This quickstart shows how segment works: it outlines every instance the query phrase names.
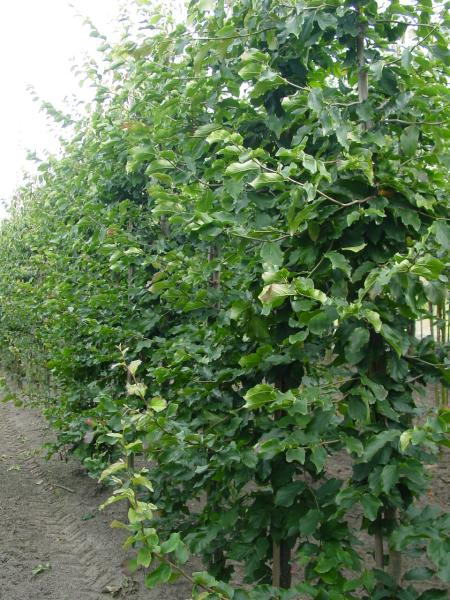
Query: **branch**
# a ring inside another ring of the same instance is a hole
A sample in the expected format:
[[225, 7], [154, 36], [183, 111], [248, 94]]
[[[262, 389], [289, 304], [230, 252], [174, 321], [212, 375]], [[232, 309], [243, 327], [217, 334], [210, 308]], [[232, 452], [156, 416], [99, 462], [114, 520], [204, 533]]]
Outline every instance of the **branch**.
[[385, 23], [399, 24], [416, 27], [434, 28], [436, 26], [432, 24], [426, 24], [415, 22], [410, 22], [398, 20], [380, 19], [381, 20], [376, 19], [372, 24]]
[[[361, 204], [366, 202], [377, 197], [377, 195], [371, 195], [364, 198], [345, 203], [333, 198], [324, 192], [318, 189], [315, 190], [319, 195], [333, 203], [337, 204], [341, 207], [348, 207], [352, 206], [356, 204]], [[256, 159], [253, 159], [263, 170], [283, 176], [285, 180], [290, 182], [301, 187], [304, 187], [304, 184], [288, 176], [283, 175], [277, 171], [266, 166]]]
[[[439, 25], [435, 26], [423, 37], [415, 44], [408, 50], [412, 53], [418, 46], [422, 45], [425, 40], [429, 37], [438, 29], [439, 29]], [[396, 59], [385, 64], [386, 67], [397, 63], [401, 61], [401, 56], [400, 58]]]
[[445, 120], [441, 121], [432, 122], [424, 121], [410, 121], [399, 119], [383, 119], [384, 122], [388, 122], [395, 123], [410, 125], [421, 125], [438, 126], [448, 124], [450, 121], [450, 119]]

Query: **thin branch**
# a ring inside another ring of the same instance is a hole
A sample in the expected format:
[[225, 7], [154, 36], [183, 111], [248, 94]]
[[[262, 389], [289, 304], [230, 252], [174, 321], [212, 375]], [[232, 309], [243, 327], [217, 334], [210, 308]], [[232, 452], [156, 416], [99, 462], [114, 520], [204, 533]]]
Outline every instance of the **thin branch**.
[[[356, 204], [361, 204], [366, 202], [377, 197], [377, 195], [371, 195], [361, 199], [356, 200], [346, 203], [341, 202], [337, 199], [333, 198], [324, 192], [318, 189], [315, 190], [319, 195], [333, 203], [337, 204], [341, 207], [348, 207], [352, 206]], [[304, 184], [288, 176], [285, 176], [277, 171], [266, 166], [256, 159], [253, 159], [263, 170], [283, 176], [285, 180], [290, 182], [303, 188]]]
[[75, 491], [74, 490], [63, 485], [58, 484], [54, 483], [49, 484], [53, 487], [59, 488], [71, 493], [75, 493]]
[[[272, 26], [244, 34], [239, 34], [227, 36], [211, 37], [204, 36], [206, 37], [191, 38], [195, 41], [199, 40], [200, 41], [220, 41], [232, 39], [247, 38], [258, 34], [277, 29], [278, 27]], [[190, 36], [182, 36], [185, 37], [192, 37]]]
[[421, 358], [416, 356], [409, 355], [405, 355], [405, 358], [413, 360], [415, 360], [426, 365], [435, 368], [439, 369], [437, 368], [445, 367], [445, 363], [432, 363]]
[[383, 119], [384, 122], [396, 123], [408, 125], [423, 125], [436, 126], [445, 125], [449, 123], [450, 119], [445, 120], [441, 121], [432, 122], [424, 121], [410, 121], [399, 119]]
[[410, 22], [398, 20], [380, 19], [376, 19], [372, 24], [384, 23], [391, 24], [389, 23], [396, 24], [400, 24], [404, 25], [418, 27], [433, 28], [436, 26], [432, 24], [426, 24], [415, 22]]
[[[410, 48], [409, 49], [410, 53], [412, 53], [418, 46], [422, 45], [424, 41], [428, 38], [438, 29], [439, 29], [439, 25], [438, 25], [434, 27], [431, 30], [415, 44]], [[397, 63], [401, 61], [401, 57], [397, 59], [396, 59], [385, 64], [386, 67]]]
[[307, 273], [307, 277], [310, 277], [318, 268], [321, 265], [325, 258], [325, 254], [329, 252], [332, 249], [334, 241], [333, 243], [332, 241], [327, 250], [322, 256], [321, 258], [312, 270]]

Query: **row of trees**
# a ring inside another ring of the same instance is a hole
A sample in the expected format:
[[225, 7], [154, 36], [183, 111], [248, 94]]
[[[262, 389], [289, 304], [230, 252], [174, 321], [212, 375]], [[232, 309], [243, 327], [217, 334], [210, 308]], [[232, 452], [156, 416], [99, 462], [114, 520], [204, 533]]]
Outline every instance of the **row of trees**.
[[[128, 523], [113, 523], [129, 530], [128, 544], [138, 550], [134, 566], [148, 568], [147, 586], [184, 576], [194, 584], [194, 598], [270, 599], [274, 598], [443, 600], [449, 578], [448, 518], [436, 509], [417, 504], [429, 484], [425, 466], [436, 461], [450, 420], [447, 406], [429, 407], [423, 400], [429, 382], [450, 383], [447, 337], [417, 339], [413, 322], [432, 317], [444, 329], [450, 245], [448, 169], [449, 78], [446, 7], [424, 0], [411, 3], [364, 1], [202, 0], [190, 3], [187, 23], [180, 24], [142, 1], [140, 35], [125, 33], [121, 44], [112, 47], [93, 27], [91, 34], [100, 38], [103, 62], [85, 73], [97, 96], [87, 117], [74, 119], [52, 112], [73, 130], [62, 157], [40, 163], [38, 180], [25, 184], [0, 235], [0, 331], [3, 364], [36, 385], [40, 382], [53, 392], [40, 395], [43, 408], [58, 433], [52, 449], [71, 448], [90, 472], [116, 486], [109, 502], [128, 501]], [[344, 482], [330, 472], [328, 461], [350, 456], [352, 473]], [[358, 542], [361, 530], [373, 537], [374, 564], [364, 562]], [[401, 553], [422, 554], [425, 547], [429, 562], [404, 572]], [[208, 572], [191, 574], [185, 564], [191, 552], [203, 556]], [[429, 313], [429, 302], [441, 307], [437, 318]], [[358, 527], [348, 516], [361, 511]]]

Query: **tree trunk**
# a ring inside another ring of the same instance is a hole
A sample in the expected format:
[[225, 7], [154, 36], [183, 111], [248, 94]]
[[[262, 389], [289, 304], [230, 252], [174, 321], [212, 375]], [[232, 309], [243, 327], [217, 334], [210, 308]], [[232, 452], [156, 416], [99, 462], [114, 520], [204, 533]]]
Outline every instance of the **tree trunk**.
[[381, 570], [385, 569], [384, 568], [384, 560], [383, 537], [381, 523], [381, 515], [377, 519], [375, 527], [376, 527], [374, 537], [374, 555], [376, 567]]
[[[401, 581], [402, 573], [402, 556], [400, 552], [391, 548], [389, 550], [389, 573], [397, 586], [399, 586]], [[395, 528], [397, 524], [397, 511], [395, 507], [390, 507], [385, 510], [385, 516], [386, 520], [390, 523], [391, 528]]]
[[289, 543], [285, 540], [281, 540], [280, 543], [273, 541], [273, 555], [272, 578], [272, 585], [275, 587], [287, 589], [291, 588], [292, 577], [291, 566], [290, 562], [291, 558], [291, 548]]

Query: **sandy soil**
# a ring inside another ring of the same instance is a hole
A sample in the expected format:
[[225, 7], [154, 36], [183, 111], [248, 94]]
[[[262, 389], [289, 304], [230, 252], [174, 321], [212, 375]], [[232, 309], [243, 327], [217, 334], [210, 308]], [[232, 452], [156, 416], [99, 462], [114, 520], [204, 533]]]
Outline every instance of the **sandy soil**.
[[123, 508], [116, 504], [101, 512], [96, 509], [108, 495], [108, 490], [101, 490], [95, 481], [87, 477], [74, 459], [66, 463], [56, 458], [47, 461], [40, 456], [39, 447], [48, 435], [44, 421], [36, 411], [26, 408], [17, 408], [13, 405], [0, 403], [0, 600], [106, 600], [110, 598], [131, 598], [135, 600], [187, 600], [190, 596], [190, 586], [182, 581], [150, 591], [143, 584], [141, 575], [131, 577], [126, 568], [127, 555], [122, 547], [123, 531], [109, 528], [110, 520], [123, 518]]

